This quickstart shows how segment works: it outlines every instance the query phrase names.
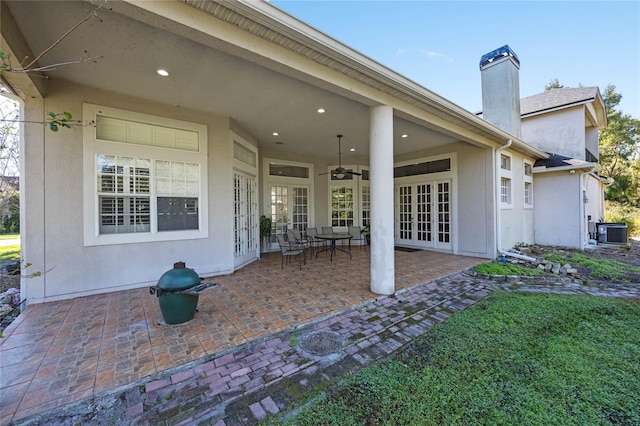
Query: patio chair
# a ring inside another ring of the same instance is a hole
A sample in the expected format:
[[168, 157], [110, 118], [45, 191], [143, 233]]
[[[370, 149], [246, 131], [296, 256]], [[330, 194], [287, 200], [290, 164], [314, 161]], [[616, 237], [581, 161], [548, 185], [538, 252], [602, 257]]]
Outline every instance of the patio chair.
[[283, 269], [285, 261], [289, 262], [291, 256], [298, 256], [299, 260], [299, 267], [301, 270], [302, 263], [302, 259], [300, 255], [304, 256], [304, 249], [297, 245], [291, 246], [285, 239], [284, 234], [277, 234], [276, 236], [280, 247], [282, 256], [281, 265], [281, 269]]
[[298, 243], [304, 249], [310, 249], [313, 255], [313, 246], [311, 243], [310, 239], [305, 236], [303, 236], [300, 230], [296, 228], [287, 231], [287, 236], [289, 241], [291, 241], [291, 235], [297, 244]]
[[349, 240], [349, 249], [351, 249], [351, 241], [361, 241], [360, 245], [366, 250], [366, 239], [364, 234], [362, 234], [362, 231], [360, 226], [349, 226], [348, 229], [348, 233], [353, 236], [353, 238]]
[[322, 234], [330, 234], [334, 233], [333, 227], [331, 226], [322, 226]]
[[306, 232], [310, 242], [314, 250], [319, 247], [327, 248], [326, 247], [327, 241], [325, 240], [321, 240], [316, 238], [316, 235], [318, 235], [318, 232], [317, 228], [313, 227], [309, 227]]

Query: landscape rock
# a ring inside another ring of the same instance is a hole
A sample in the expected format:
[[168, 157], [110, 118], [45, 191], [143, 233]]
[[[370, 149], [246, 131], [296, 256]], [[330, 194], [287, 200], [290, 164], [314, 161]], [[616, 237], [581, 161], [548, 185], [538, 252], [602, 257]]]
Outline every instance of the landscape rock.
[[12, 312], [14, 308], [12, 305], [8, 304], [0, 304], [0, 319], [4, 318]]

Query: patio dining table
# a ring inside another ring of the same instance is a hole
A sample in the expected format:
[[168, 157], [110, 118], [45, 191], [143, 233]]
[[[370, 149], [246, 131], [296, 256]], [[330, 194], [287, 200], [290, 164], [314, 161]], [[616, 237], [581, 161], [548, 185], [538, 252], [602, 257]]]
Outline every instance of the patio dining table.
[[352, 257], [350, 252], [343, 249], [337, 247], [336, 242], [339, 240], [349, 240], [353, 238], [352, 234], [344, 233], [332, 233], [328, 234], [319, 234], [314, 237], [318, 239], [330, 241], [330, 246], [317, 252], [316, 253], [316, 259], [318, 254], [329, 250], [331, 254], [330, 258], [331, 262], [336, 251], [340, 251], [349, 254], [351, 260]]

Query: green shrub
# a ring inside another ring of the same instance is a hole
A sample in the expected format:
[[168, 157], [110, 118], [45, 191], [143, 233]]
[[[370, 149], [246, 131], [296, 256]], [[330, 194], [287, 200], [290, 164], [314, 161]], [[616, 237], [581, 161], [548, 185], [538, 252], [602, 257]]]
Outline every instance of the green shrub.
[[638, 208], [614, 202], [607, 201], [605, 204], [605, 222], [614, 222], [625, 223], [627, 226], [628, 237], [640, 237], [640, 208]]

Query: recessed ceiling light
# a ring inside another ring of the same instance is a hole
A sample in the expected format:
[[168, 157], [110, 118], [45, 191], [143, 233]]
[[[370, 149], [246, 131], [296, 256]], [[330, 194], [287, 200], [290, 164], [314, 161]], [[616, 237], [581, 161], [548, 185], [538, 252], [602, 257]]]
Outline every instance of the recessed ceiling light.
[[317, 112], [322, 114], [323, 112], [324, 114], [325, 110], [324, 108], [319, 108], [317, 111]]
[[408, 136], [408, 134], [404, 134], [400, 136], [403, 138], [407, 138]]
[[159, 75], [164, 77], [169, 76], [169, 72], [163, 69], [159, 69], [157, 70], [157, 74], [159, 74]]
[[273, 132], [272, 135], [275, 136], [279, 136], [279, 133], [277, 132]]
[[350, 152], [355, 152], [355, 148], [350, 148]]

